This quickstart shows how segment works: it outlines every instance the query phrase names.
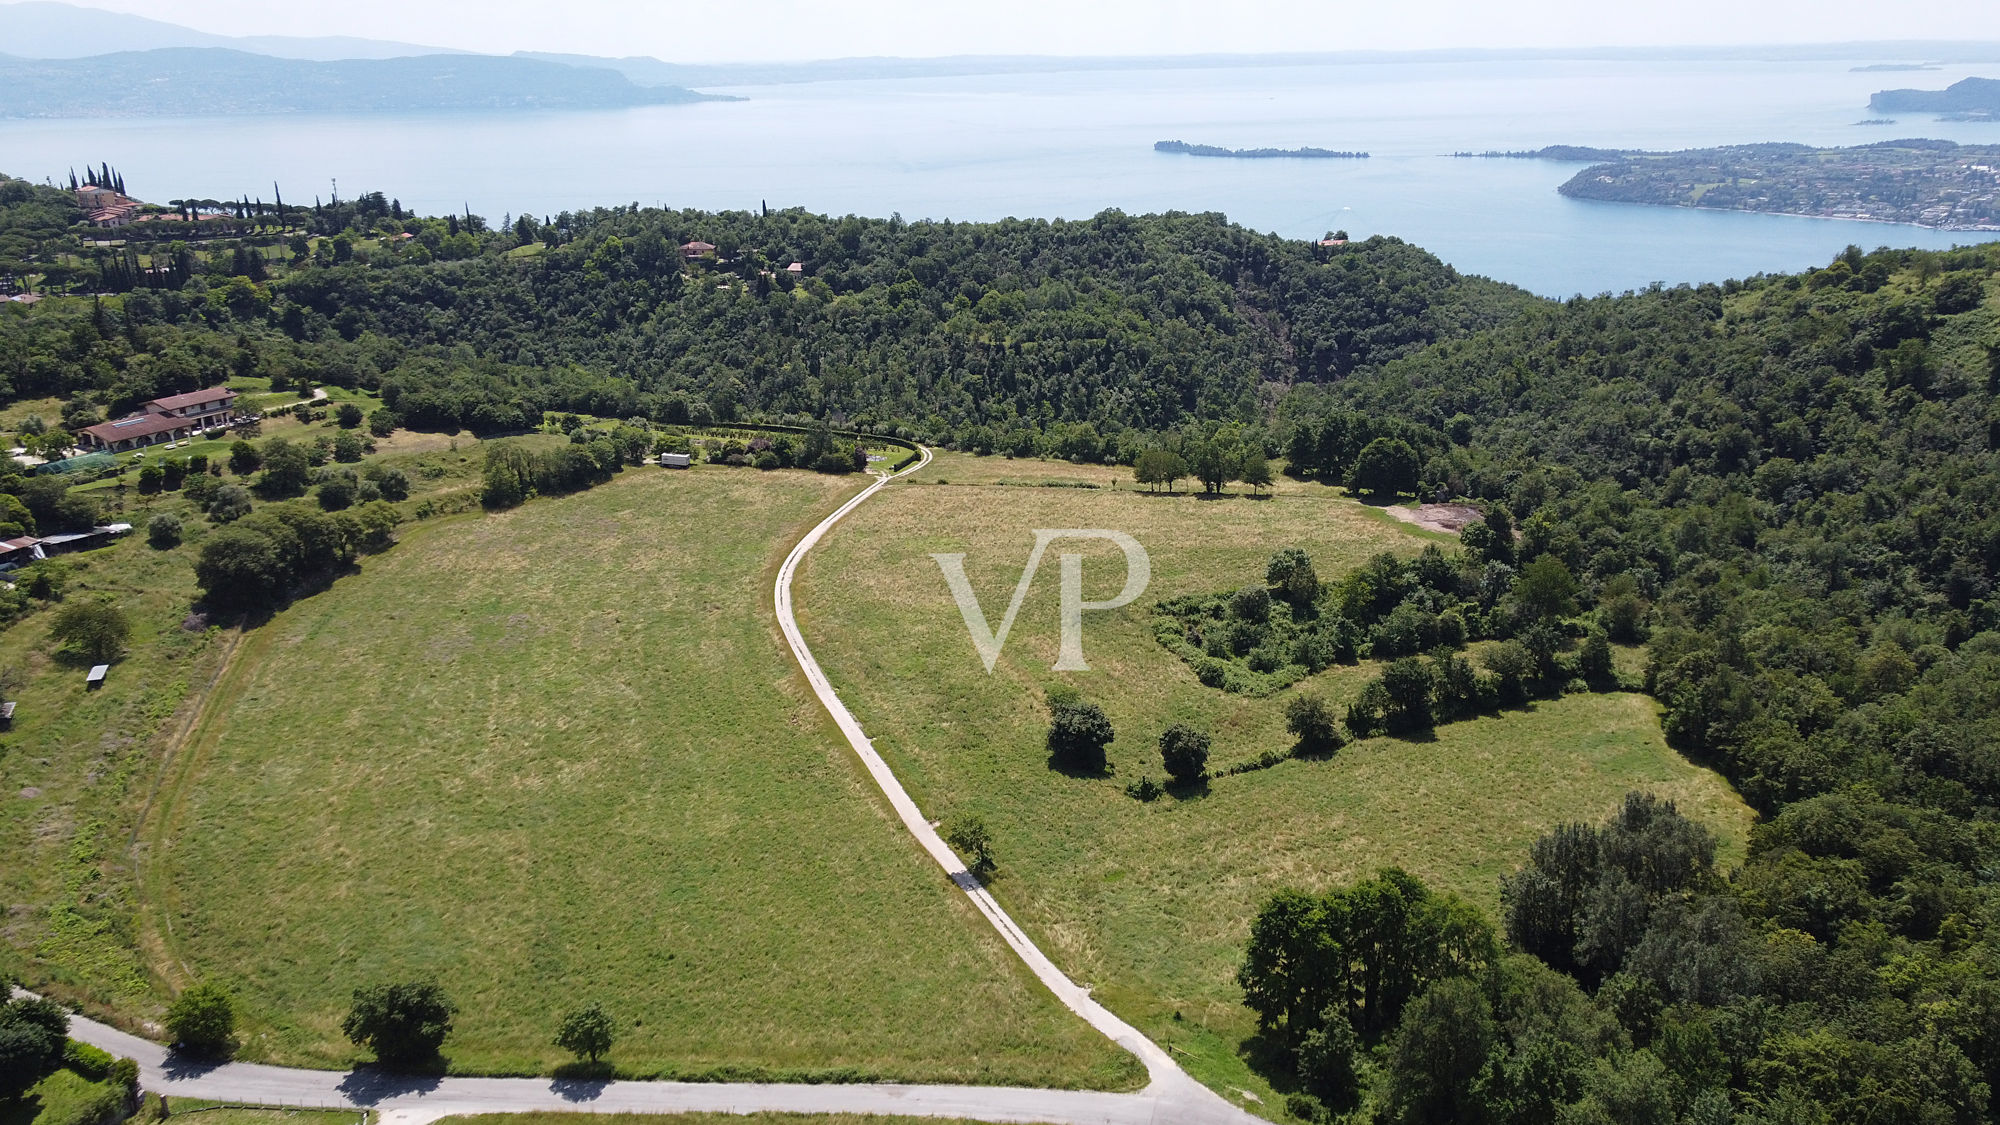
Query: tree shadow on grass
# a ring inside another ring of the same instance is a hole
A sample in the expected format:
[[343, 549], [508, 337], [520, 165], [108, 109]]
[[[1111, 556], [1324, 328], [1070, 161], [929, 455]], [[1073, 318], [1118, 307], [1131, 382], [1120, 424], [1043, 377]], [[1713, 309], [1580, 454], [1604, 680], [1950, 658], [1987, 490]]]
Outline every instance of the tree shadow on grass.
[[1163, 786], [1166, 793], [1177, 801], [1188, 801], [1204, 799], [1211, 794], [1211, 778], [1205, 775], [1200, 778], [1184, 782], [1170, 781]]
[[1091, 779], [1105, 779], [1115, 775], [1108, 762], [1088, 763], [1079, 763], [1066, 758], [1051, 754], [1047, 759], [1047, 768], [1072, 779], [1084, 780]]
[[440, 1085], [448, 1061], [440, 1056], [416, 1065], [424, 1068], [424, 1073], [392, 1071], [373, 1066], [358, 1067], [348, 1073], [335, 1088], [359, 1106], [372, 1106], [384, 1101], [409, 1094], [423, 1094], [434, 1092]]
[[1244, 1039], [1236, 1051], [1252, 1072], [1264, 1079], [1275, 1093], [1287, 1095], [1301, 1091], [1291, 1057], [1282, 1044], [1266, 1032], [1261, 1030]]

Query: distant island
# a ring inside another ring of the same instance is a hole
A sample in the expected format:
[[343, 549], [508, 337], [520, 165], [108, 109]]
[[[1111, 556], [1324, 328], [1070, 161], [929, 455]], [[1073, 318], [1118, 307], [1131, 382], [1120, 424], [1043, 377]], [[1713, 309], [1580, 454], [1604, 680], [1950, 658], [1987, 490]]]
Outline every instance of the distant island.
[[1984, 120], [2000, 118], [2000, 80], [1972, 77], [1959, 81], [1940, 91], [1909, 89], [1897, 89], [1878, 92], [1870, 99], [1870, 109], [1878, 113], [1934, 113], [1950, 115], [1952, 120]]
[[1886, 72], [1936, 71], [1942, 68], [1933, 64], [1911, 63], [1880, 63], [1853, 67], [1849, 71], [1856, 73]]
[[1869, 118], [1857, 121], [1853, 124], [1857, 126], [1886, 126], [1898, 124], [1896, 119], [1886, 118]]
[[1663, 153], [1631, 153], [1584, 170], [1559, 188], [1570, 198], [1913, 224], [1941, 230], [2000, 231], [2000, 146], [1963, 146], [1939, 140], [1898, 140], [1845, 148], [1816, 148], [1795, 144], [1760, 144]]
[[680, 87], [640, 86], [615, 71], [527, 59], [458, 54], [322, 62], [277, 58], [224, 48], [165, 48], [67, 59], [24, 59], [0, 55], [0, 118], [60, 118], [250, 114], [599, 109], [704, 101], [713, 97]]
[[1305, 159], [1367, 159], [1371, 155], [1367, 152], [1336, 151], [1309, 147], [1295, 149], [1258, 148], [1254, 149], [1230, 149], [1217, 146], [1163, 140], [1155, 143], [1155, 151], [1207, 157], [1250, 159], [1300, 158]]

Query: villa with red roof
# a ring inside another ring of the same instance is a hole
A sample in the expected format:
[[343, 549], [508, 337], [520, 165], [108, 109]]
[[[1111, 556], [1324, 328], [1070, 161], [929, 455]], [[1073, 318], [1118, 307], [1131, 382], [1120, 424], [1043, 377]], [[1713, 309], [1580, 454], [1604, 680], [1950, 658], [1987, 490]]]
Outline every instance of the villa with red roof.
[[118, 452], [197, 435], [209, 429], [230, 424], [235, 420], [234, 404], [238, 394], [226, 388], [210, 388], [156, 399], [144, 403], [140, 411], [124, 418], [87, 427], [78, 433], [79, 443], [87, 448], [108, 452]]

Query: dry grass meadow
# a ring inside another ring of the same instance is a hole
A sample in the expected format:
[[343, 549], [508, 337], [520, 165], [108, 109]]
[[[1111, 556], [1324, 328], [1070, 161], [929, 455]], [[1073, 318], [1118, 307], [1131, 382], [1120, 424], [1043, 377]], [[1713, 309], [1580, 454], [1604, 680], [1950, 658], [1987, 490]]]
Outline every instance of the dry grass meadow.
[[611, 1060], [622, 1074], [991, 1082], [1129, 1087], [1137, 1065], [1054, 1003], [903, 833], [797, 675], [772, 621], [769, 586], [785, 549], [859, 482], [804, 473], [635, 469], [590, 492], [497, 515], [442, 519], [412, 531], [401, 546], [255, 631], [208, 711], [152, 824], [147, 900], [150, 946], [163, 973], [220, 980], [241, 997], [247, 1058], [337, 1067], [358, 1057], [337, 1029], [355, 985], [434, 973], [463, 1008], [445, 1052], [456, 1072], [545, 1073], [565, 1059], [550, 1041], [562, 1008], [601, 999], [623, 1024]]
[[[1668, 795], [1723, 836], [1725, 856], [1739, 856], [1751, 814], [1723, 781], [1666, 748], [1651, 700], [1631, 694], [1571, 696], [1514, 714], [1441, 727], [1430, 741], [1369, 739], [1326, 761], [1294, 761], [1213, 782], [1203, 794], [1139, 802], [1124, 792], [1141, 774], [1163, 777], [1154, 739], [1171, 722], [1193, 721], [1214, 733], [1213, 771], [1290, 745], [1281, 717], [1286, 694], [1255, 701], [1205, 688], [1151, 636], [1150, 608], [1158, 599], [1261, 582], [1264, 563], [1279, 547], [1305, 547], [1323, 578], [1334, 578], [1380, 550], [1414, 553], [1430, 538], [1320, 487], [1291, 484], [1269, 499], [1142, 495], [1104, 470], [948, 455], [857, 509], [809, 558], [798, 587], [802, 621], [815, 652], [883, 754], [932, 818], [977, 813], [995, 834], [996, 893], [1068, 972], [1218, 1088], [1255, 1091], [1267, 1109], [1281, 1103], [1240, 1053], [1253, 1025], [1232, 977], [1252, 913], [1274, 888], [1336, 886], [1393, 863], [1496, 912], [1499, 876], [1519, 863], [1529, 841], [1561, 820], [1602, 818], [1632, 788]], [[1051, 546], [993, 672], [985, 673], [931, 552], [964, 552], [967, 576], [996, 628], [1039, 528], [1122, 529], [1149, 549], [1152, 585], [1131, 607], [1085, 615], [1086, 672], [1055, 673], [1060, 552], [1083, 553], [1086, 599], [1110, 599], [1123, 583], [1123, 559], [1109, 542]], [[1045, 689], [1065, 681], [1105, 708], [1117, 730], [1108, 778], [1074, 778], [1047, 768]], [[1374, 671], [1338, 666], [1304, 685], [1344, 704]]]

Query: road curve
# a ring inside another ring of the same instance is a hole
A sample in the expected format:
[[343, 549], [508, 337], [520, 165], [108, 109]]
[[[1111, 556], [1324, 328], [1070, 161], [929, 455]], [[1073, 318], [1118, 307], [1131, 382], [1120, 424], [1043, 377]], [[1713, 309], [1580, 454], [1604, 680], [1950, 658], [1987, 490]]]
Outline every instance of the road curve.
[[901, 473], [884, 475], [813, 528], [788, 554], [776, 580], [775, 601], [780, 629], [813, 689], [915, 839], [967, 896], [1026, 965], [1063, 1004], [1146, 1064], [1150, 1079], [1144, 1090], [1125, 1094], [996, 1086], [893, 1084], [698, 1083], [521, 1078], [413, 1077], [360, 1069], [345, 1072], [190, 1060], [152, 1041], [79, 1016], [71, 1018], [71, 1037], [139, 1063], [142, 1087], [167, 1096], [293, 1107], [373, 1109], [386, 1125], [422, 1125], [445, 1116], [551, 1110], [602, 1113], [758, 1112], [841, 1113], [960, 1118], [1003, 1123], [1045, 1122], [1054, 1125], [1267, 1125], [1189, 1077], [1160, 1047], [1093, 1000], [1088, 991], [1069, 980], [1020, 929], [936, 833], [870, 743], [813, 658], [795, 619], [791, 583], [805, 554], [841, 519], [896, 477], [920, 470], [932, 460], [929, 448], [920, 446], [920, 459]]

